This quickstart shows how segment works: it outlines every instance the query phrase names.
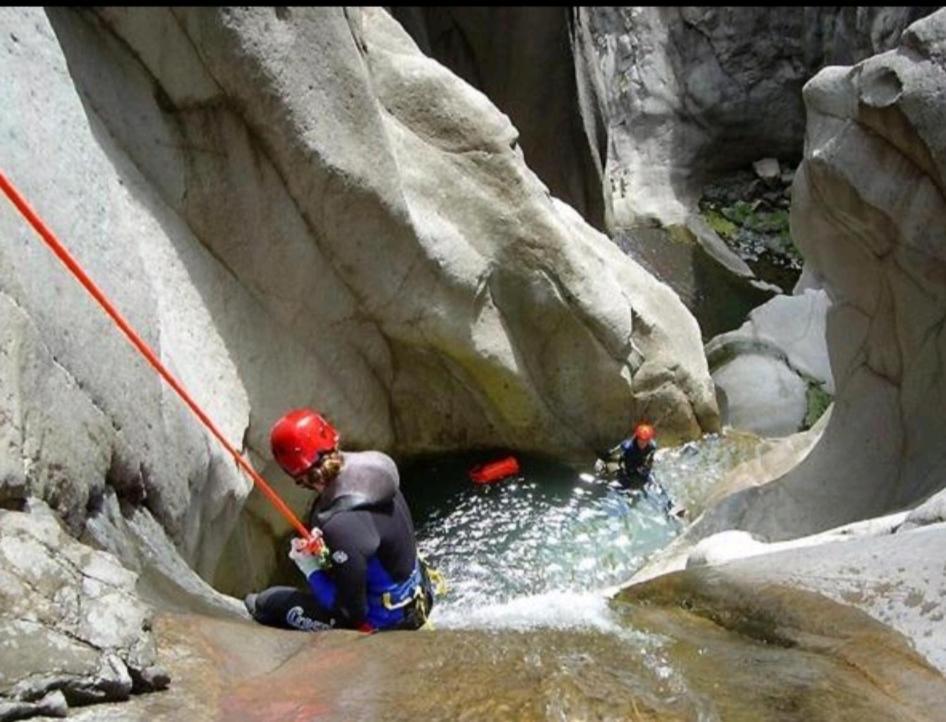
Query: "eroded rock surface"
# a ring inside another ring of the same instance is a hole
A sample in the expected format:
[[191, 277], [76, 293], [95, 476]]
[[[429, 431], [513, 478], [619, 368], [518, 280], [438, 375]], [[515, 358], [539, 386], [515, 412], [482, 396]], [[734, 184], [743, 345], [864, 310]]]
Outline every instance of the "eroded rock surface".
[[824, 65], [848, 64], [893, 47], [908, 24], [931, 11], [926, 8], [892, 8], [616, 7], [582, 9], [581, 17], [597, 49], [597, 72], [605, 78], [597, 87], [606, 88], [608, 147], [605, 175], [611, 187], [610, 203], [615, 227], [683, 223], [694, 207], [705, 182], [718, 173], [746, 167], [763, 157], [798, 159], [806, 122], [800, 87]]
[[[513, 630], [447, 630], [386, 633], [363, 637], [347, 632], [305, 634], [185, 615], [163, 615], [156, 620], [156, 632], [178, 684], [166, 694], [137, 697], [129, 703], [75, 713], [75, 720], [166, 720], [189, 719], [267, 720], [298, 716], [323, 720], [382, 719], [395, 721], [419, 719], [530, 720], [599, 718], [652, 720], [733, 719], [778, 719], [786, 715], [821, 721], [852, 720], [933, 719], [946, 691], [945, 680], [908, 646], [903, 638], [860, 612], [807, 592], [767, 590], [763, 604], [752, 606], [746, 585], [731, 584], [722, 590], [717, 584], [705, 596], [710, 603], [690, 612], [680, 608], [681, 599], [693, 599], [692, 588], [656, 604], [617, 603], [606, 624], [573, 629]], [[723, 614], [704, 614], [710, 604]]]
[[7, 720], [39, 714], [64, 716], [68, 706], [127, 699], [131, 693], [165, 688], [169, 681], [167, 673], [156, 665], [156, 647], [150, 631], [152, 610], [136, 596], [136, 575], [124, 568], [113, 555], [85, 547], [68, 536], [48, 506], [34, 501], [27, 512], [0, 510], [0, 708], [0, 719]]
[[765, 436], [786, 436], [802, 429], [808, 416], [810, 395], [815, 388], [831, 396], [835, 389], [829, 361], [825, 329], [826, 316], [830, 307], [830, 300], [824, 290], [807, 290], [796, 296], [779, 295], [751, 312], [747, 321], [740, 329], [714, 337], [705, 348], [717, 392], [725, 400], [720, 403], [723, 423]]
[[[523, 160], [514, 125], [484, 96], [424, 54], [381, 8], [127, 9], [8, 8], [0, 11], [0, 106], [17, 111], [0, 113], [4, 170], [91, 276], [232, 443], [252, 460], [300, 513], [305, 497], [269, 463], [268, 430], [288, 407], [314, 405], [335, 421], [348, 448], [375, 447], [397, 454], [496, 445], [576, 456], [618, 438], [637, 416], [658, 421], [667, 441], [718, 428], [718, 416], [696, 322], [670, 290], [636, 265], [548, 191]], [[251, 488], [232, 460], [134, 350], [5, 200], [0, 209], [0, 445], [0, 500], [13, 507], [32, 497], [46, 499], [71, 532], [115, 552], [159, 596], [168, 589], [223, 613], [235, 611], [199, 578], [262, 585], [276, 563], [275, 542], [288, 526]], [[233, 535], [239, 512], [247, 505], [246, 523]]]
[[772, 484], [731, 496], [712, 513], [713, 528], [743, 528], [771, 541], [802, 535], [912, 506], [943, 488], [946, 478], [942, 441], [946, 428], [946, 318], [946, 219], [944, 127], [939, 121], [946, 109], [942, 95], [933, 90], [946, 83], [946, 12], [941, 11], [912, 25], [904, 34], [902, 47], [848, 68], [828, 68], [817, 76], [804, 89], [810, 113], [806, 157], [796, 177], [791, 218], [797, 241], [812, 268], [830, 288], [834, 303], [827, 317], [827, 341], [837, 393], [833, 415], [818, 445], [796, 468]]
[[815, 277], [829, 287], [834, 303], [827, 317], [827, 340], [836, 390], [834, 407], [814, 448], [796, 444], [794, 467], [779, 464], [775, 479], [726, 495], [638, 578], [685, 564], [693, 544], [704, 538], [691, 558], [694, 564], [750, 556], [721, 566], [757, 584], [782, 583], [814, 590], [858, 607], [909, 636], [913, 645], [941, 670], [946, 669], [943, 639], [943, 488], [946, 477], [942, 440], [946, 427], [946, 352], [946, 230], [946, 137], [942, 120], [946, 105], [940, 89], [946, 84], [946, 11], [940, 11], [908, 27], [901, 47], [850, 67], [827, 68], [804, 88], [810, 119], [805, 157], [795, 180], [792, 210], [796, 238]]

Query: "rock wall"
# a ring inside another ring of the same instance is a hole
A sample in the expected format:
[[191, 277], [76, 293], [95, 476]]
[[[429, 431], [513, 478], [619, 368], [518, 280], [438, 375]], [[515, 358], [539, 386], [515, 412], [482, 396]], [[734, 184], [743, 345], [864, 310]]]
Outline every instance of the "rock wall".
[[[136, 354], [115, 327], [4, 198], [0, 206], [0, 407], [2, 443], [0, 497], [7, 508], [17, 508], [29, 495], [46, 500], [76, 537], [109, 500], [156, 518], [188, 562], [201, 573], [210, 574], [251, 486], [188, 411]], [[4, 171], [67, 244], [86, 269], [231, 439], [239, 443], [249, 422], [249, 400], [227, 348], [212, 312], [230, 302], [237, 313], [249, 307], [248, 294], [226, 283], [227, 274], [143, 179], [96, 117], [83, 106], [54, 33], [41, 9], [1, 10], [3, 83], [0, 119]], [[215, 299], [209, 305], [200, 293]]]
[[606, 96], [599, 105], [605, 109], [607, 131], [605, 181], [611, 192], [605, 200], [614, 227], [681, 224], [695, 207], [704, 184], [720, 173], [749, 166], [758, 159], [773, 156], [794, 160], [800, 156], [805, 125], [801, 86], [824, 65], [854, 62], [894, 46], [906, 25], [930, 12], [931, 8], [829, 7], [792, 8], [716, 7], [610, 7], [580, 9], [579, 16], [598, 54], [592, 71], [602, 77], [593, 87], [606, 89]]
[[771, 8], [730, 7], [428, 8], [406, 6], [391, 9], [426, 54], [432, 56], [488, 95], [519, 129], [527, 161], [556, 196], [571, 204], [596, 226], [603, 217], [607, 231], [638, 226], [682, 224], [693, 209], [703, 184], [716, 173], [746, 167], [760, 158], [776, 156], [797, 160], [801, 153], [805, 121], [801, 87], [823, 66], [853, 63], [894, 46], [906, 26], [934, 9], [922, 7], [841, 7]]
[[821, 531], [838, 525], [914, 506], [946, 485], [946, 456], [942, 442], [946, 427], [946, 309], [946, 135], [943, 122], [946, 102], [940, 90], [946, 82], [946, 11], [940, 11], [908, 27], [898, 48], [849, 67], [826, 68], [804, 87], [809, 116], [804, 161], [795, 179], [791, 221], [798, 243], [814, 273], [822, 278], [835, 301], [827, 316], [827, 341], [836, 388], [835, 408], [822, 439], [800, 464], [776, 482], [728, 497], [698, 525], [705, 533], [733, 527], [752, 531], [767, 539], [782, 539]]
[[592, 81], [581, 58], [584, 49], [574, 27], [576, 11], [565, 7], [433, 7], [401, 6], [390, 10], [425, 54], [437, 60], [479, 90], [508, 115], [520, 134], [519, 140], [527, 163], [554, 195], [576, 209], [588, 223], [603, 231], [606, 227], [602, 175], [606, 152], [603, 116], [596, 104], [601, 93], [588, 87]]
[[[304, 497], [269, 463], [268, 428], [284, 409], [305, 404], [320, 408], [338, 425], [348, 448], [378, 447], [395, 454], [497, 445], [577, 456], [617, 438], [641, 415], [660, 423], [667, 438], [690, 438], [719, 424], [696, 322], [667, 287], [653, 279], [550, 193], [524, 163], [515, 128], [486, 97], [422, 54], [392, 18], [381, 9], [53, 9], [3, 9], [0, 57], [4, 79], [0, 118], [5, 170], [123, 313], [232, 441], [301, 509]], [[76, 534], [116, 552], [133, 569], [160, 566], [166, 579], [193, 569], [209, 579], [215, 571], [251, 484], [141, 359], [5, 200], [0, 206], [0, 366], [0, 411], [3, 415], [0, 499], [14, 509], [28, 496], [43, 497]], [[254, 548], [266, 548], [285, 523], [254, 494]], [[227, 605], [190, 578], [178, 582], [212, 605]]]
[[[700, 217], [697, 204], [707, 185], [738, 170], [750, 171], [752, 162], [775, 155], [795, 166], [801, 157], [805, 119], [801, 86], [824, 65], [854, 62], [894, 46], [904, 28], [932, 8], [904, 7], [721, 8], [717, 7], [425, 8], [408, 6], [391, 9], [421, 48], [486, 94], [518, 127], [526, 161], [553, 193], [579, 211], [589, 223], [606, 230], [627, 253], [678, 292], [703, 329], [705, 339], [738, 327], [748, 310], [769, 298], [772, 292], [754, 279], [753, 272]], [[663, 226], [671, 232], [660, 235], [653, 226]]]

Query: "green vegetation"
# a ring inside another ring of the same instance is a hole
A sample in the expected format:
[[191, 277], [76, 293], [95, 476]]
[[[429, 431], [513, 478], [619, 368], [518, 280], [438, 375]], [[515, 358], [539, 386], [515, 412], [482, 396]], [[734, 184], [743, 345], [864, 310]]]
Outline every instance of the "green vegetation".
[[709, 207], [703, 211], [704, 218], [717, 234], [727, 240], [733, 238], [738, 228], [735, 224], [714, 208]]
[[803, 264], [803, 258], [791, 238], [789, 216], [789, 210], [760, 198], [750, 202], [742, 199], [729, 203], [704, 199], [698, 204], [704, 220], [735, 253], [745, 260], [760, 278], [776, 283], [789, 293]]
[[807, 393], [807, 413], [804, 422], [804, 429], [808, 429], [812, 427], [824, 413], [833, 400], [833, 397], [823, 389], [823, 384], [819, 383], [809, 383]]

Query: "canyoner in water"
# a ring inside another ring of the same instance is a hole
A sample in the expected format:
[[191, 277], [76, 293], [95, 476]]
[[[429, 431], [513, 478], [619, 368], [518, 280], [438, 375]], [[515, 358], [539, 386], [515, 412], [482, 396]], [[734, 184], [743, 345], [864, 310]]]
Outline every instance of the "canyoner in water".
[[338, 431], [316, 411], [299, 409], [286, 413], [271, 429], [271, 445], [274, 458], [298, 485], [317, 493], [310, 514], [311, 535], [323, 543], [315, 546], [300, 538], [293, 539], [289, 556], [308, 581], [309, 593], [287, 586], [277, 586], [246, 596], [245, 605], [256, 621], [271, 626], [307, 630], [346, 628], [367, 632], [397, 629], [417, 630], [426, 624], [437, 593], [443, 592], [442, 577], [418, 556], [414, 529], [409, 508], [399, 488], [399, 474], [394, 460], [379, 451], [340, 452]]
[[[641, 491], [653, 499], [660, 508], [671, 517], [685, 518], [687, 509], [674, 503], [668, 492], [656, 479], [652, 468], [657, 446], [655, 439], [656, 433], [654, 427], [646, 423], [640, 423], [635, 428], [631, 436], [607, 451], [599, 453], [594, 468], [596, 474], [603, 475], [614, 473], [617, 481], [625, 489], [632, 491]], [[616, 466], [616, 472], [611, 472], [610, 467]]]

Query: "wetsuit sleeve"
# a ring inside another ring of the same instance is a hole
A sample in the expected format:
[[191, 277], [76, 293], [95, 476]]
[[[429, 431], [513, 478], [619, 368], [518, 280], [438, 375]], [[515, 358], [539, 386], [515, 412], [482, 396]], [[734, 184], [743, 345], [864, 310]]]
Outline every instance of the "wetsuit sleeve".
[[368, 515], [356, 512], [342, 512], [334, 516], [323, 529], [324, 537], [331, 552], [332, 572], [337, 590], [335, 607], [345, 627], [356, 628], [364, 622], [367, 614], [366, 579], [368, 558], [376, 553], [380, 542], [379, 536]]

